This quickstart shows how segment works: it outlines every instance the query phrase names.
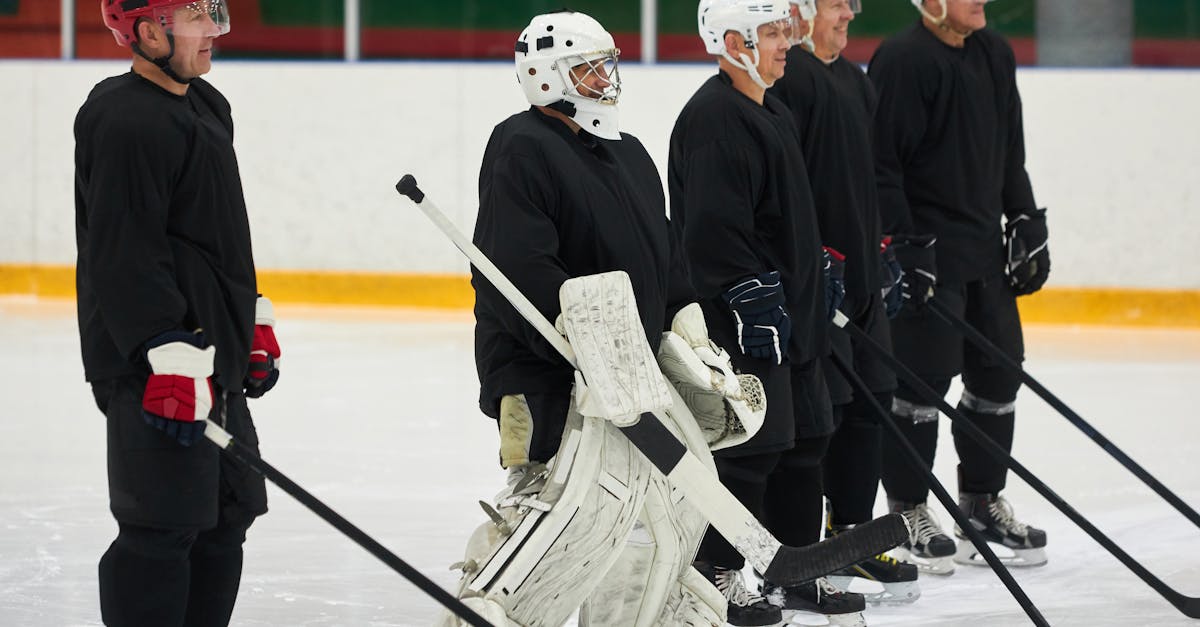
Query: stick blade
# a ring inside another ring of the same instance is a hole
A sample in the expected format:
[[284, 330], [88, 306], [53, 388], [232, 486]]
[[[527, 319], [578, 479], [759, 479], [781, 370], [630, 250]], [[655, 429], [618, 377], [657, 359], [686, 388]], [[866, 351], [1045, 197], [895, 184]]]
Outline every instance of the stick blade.
[[909, 536], [907, 524], [901, 514], [891, 513], [842, 532], [827, 540], [802, 547], [781, 546], [764, 575], [765, 579], [777, 585], [790, 586], [806, 582], [852, 565], [895, 547], [907, 540]]

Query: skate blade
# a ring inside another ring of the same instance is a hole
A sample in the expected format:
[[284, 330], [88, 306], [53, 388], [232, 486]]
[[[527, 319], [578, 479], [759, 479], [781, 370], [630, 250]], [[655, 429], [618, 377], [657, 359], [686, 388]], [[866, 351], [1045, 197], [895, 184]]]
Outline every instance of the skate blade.
[[[1014, 549], [998, 543], [988, 542], [989, 546], [1003, 565], [1018, 568], [1043, 566], [1048, 560], [1044, 548]], [[957, 550], [953, 559], [957, 564], [988, 567], [988, 563], [969, 540], [959, 540]]]
[[835, 614], [829, 615], [800, 610], [786, 610], [782, 612], [784, 620], [783, 625], [787, 627], [867, 627], [867, 623], [861, 612], [855, 612], [844, 614]]
[[859, 589], [851, 589], [855, 577], [830, 575], [825, 578], [833, 585], [844, 592], [855, 592], [863, 595], [867, 603], [873, 605], [899, 605], [912, 603], [919, 599], [921, 594], [918, 581], [885, 583], [858, 577], [874, 586], [883, 588], [870, 591]]
[[940, 576], [948, 576], [954, 573], [955, 567], [953, 556], [937, 557], [928, 557], [918, 556], [903, 547], [898, 547], [892, 550], [894, 557], [899, 560], [916, 565], [919, 573]]

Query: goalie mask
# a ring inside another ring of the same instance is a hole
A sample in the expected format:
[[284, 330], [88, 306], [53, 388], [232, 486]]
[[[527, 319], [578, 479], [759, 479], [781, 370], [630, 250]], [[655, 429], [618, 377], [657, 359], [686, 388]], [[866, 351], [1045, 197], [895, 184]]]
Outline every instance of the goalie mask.
[[[746, 71], [754, 82], [765, 89], [770, 88], [761, 77], [757, 68], [760, 58], [758, 28], [765, 24], [778, 23], [781, 28], [787, 30], [792, 27], [791, 0], [701, 0], [698, 9], [698, 30], [709, 54], [723, 57], [736, 67]], [[731, 31], [741, 34], [746, 48], [752, 51], [753, 58], [743, 53], [736, 59], [730, 55], [725, 45], [725, 34]]]
[[230, 31], [229, 13], [225, 0], [100, 0], [103, 23], [111, 30], [118, 44], [122, 46], [135, 46], [137, 42], [137, 23], [143, 19], [150, 20], [164, 28], [169, 35], [197, 37], [218, 36], [226, 34]]
[[563, 11], [535, 16], [519, 37], [515, 47], [515, 58], [518, 80], [529, 104], [550, 107], [568, 116], [584, 130], [603, 139], [620, 140], [617, 105], [621, 89], [617, 64], [619, 53], [612, 36], [594, 19], [583, 13]]

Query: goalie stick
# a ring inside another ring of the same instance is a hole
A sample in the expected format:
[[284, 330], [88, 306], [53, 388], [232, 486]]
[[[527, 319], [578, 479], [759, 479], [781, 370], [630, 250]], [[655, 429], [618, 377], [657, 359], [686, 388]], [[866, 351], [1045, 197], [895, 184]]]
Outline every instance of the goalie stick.
[[[896, 546], [908, 538], [907, 522], [898, 513], [881, 517], [825, 541], [803, 547], [783, 546], [665, 426], [660, 418], [652, 413], [644, 413], [636, 424], [621, 428], [621, 432], [684, 494], [718, 532], [728, 540], [750, 564], [772, 581], [785, 585], [797, 585], [851, 565]], [[573, 350], [555, 328], [511, 282], [420, 190], [414, 177], [408, 173], [394, 186], [398, 192], [413, 201], [538, 332], [574, 367], [577, 363]]]
[[258, 456], [249, 448], [237, 441], [225, 430], [211, 420], [206, 422], [204, 435], [225, 453], [262, 475], [370, 553], [407, 579], [470, 625], [477, 627], [493, 627], [491, 623], [465, 605], [460, 600], [443, 589], [322, 502]]
[[934, 314], [963, 334], [976, 346], [1014, 371], [1025, 384], [1059, 413], [1091, 439], [1195, 525], [1200, 527], [1200, 514], [1164, 485], [1062, 401], [1022, 368], [1021, 364], [1008, 355], [967, 322], [934, 299], [929, 303]]
[[852, 386], [856, 395], [861, 395], [877, 414], [878, 420], [896, 440], [904, 451], [912, 465], [919, 470], [935, 495], [958, 525], [968, 536], [972, 543], [1036, 626], [1049, 627], [1049, 623], [1016, 581], [1009, 570], [997, 557], [980, 531], [969, 523], [968, 518], [922, 458], [920, 454], [896, 424], [889, 411], [883, 407], [863, 381], [836, 351], [831, 356], [833, 363]]
[[1003, 463], [1142, 580], [1188, 618], [1200, 618], [1200, 597], [1189, 597], [1169, 586], [1132, 557], [1030, 471], [971, 422], [894, 356], [839, 312], [835, 318], [834, 323], [850, 332], [857, 340], [879, 356], [897, 375], [929, 402], [935, 403], [939, 410], [992, 455], [997, 460]]

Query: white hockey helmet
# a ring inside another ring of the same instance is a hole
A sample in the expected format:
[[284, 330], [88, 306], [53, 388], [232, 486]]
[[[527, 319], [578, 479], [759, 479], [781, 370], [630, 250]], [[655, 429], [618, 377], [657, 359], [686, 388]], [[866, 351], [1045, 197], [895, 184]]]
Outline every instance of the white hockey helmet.
[[[769, 87], [758, 74], [757, 67], [759, 57], [757, 28], [776, 21], [786, 28], [791, 28], [791, 0], [700, 0], [698, 11], [698, 28], [700, 36], [704, 41], [707, 52], [712, 55], [722, 56], [735, 66], [746, 71], [753, 81], [765, 89]], [[735, 60], [727, 51], [725, 45], [725, 33], [733, 31], [742, 36], [748, 49], [753, 50], [753, 58], [741, 53]]]
[[620, 140], [617, 106], [621, 88], [617, 62], [620, 51], [615, 45], [613, 37], [592, 17], [579, 12], [561, 11], [535, 16], [522, 32], [515, 45], [515, 59], [518, 79], [529, 104], [550, 107], [565, 114], [590, 133], [605, 139]]
[[[817, 14], [816, 0], [789, 0], [790, 8], [790, 17], [792, 28], [792, 35], [790, 39], [793, 46], [803, 45], [812, 52], [814, 45], [811, 38], [814, 27], [813, 21]], [[807, 28], [801, 25], [801, 21], [807, 23]]]

